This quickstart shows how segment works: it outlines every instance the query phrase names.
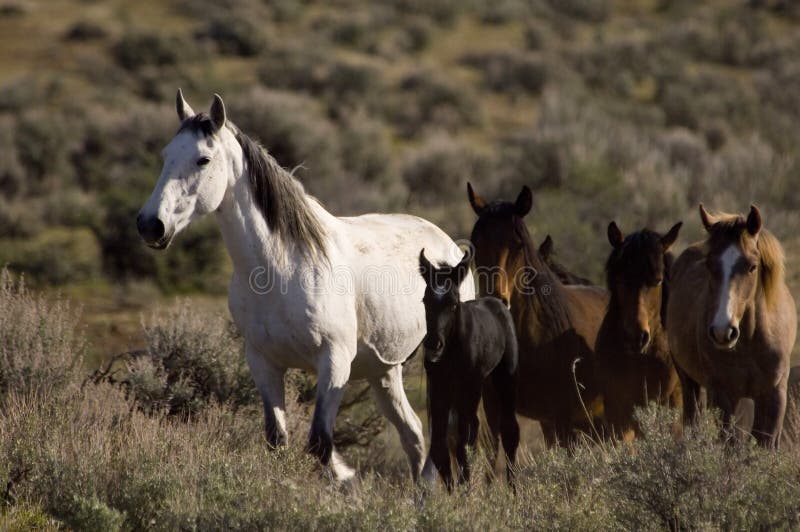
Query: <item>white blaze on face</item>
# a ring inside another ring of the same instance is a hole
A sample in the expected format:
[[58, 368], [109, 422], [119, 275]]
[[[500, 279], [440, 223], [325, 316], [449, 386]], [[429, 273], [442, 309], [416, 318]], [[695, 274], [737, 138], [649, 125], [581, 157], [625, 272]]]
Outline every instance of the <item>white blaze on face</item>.
[[720, 257], [722, 274], [721, 284], [719, 293], [720, 297], [715, 315], [711, 326], [717, 328], [726, 328], [731, 325], [738, 325], [733, 323], [734, 317], [733, 300], [730, 293], [731, 287], [731, 280], [734, 266], [742, 255], [737, 245], [730, 245]]

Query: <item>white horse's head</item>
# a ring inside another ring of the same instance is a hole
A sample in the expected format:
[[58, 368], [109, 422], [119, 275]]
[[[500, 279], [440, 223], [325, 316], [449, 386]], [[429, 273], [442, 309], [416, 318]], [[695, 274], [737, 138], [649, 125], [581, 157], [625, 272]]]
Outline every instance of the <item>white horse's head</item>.
[[233, 182], [235, 166], [238, 162], [226, 147], [235, 141], [233, 134], [225, 125], [226, 117], [223, 100], [215, 94], [209, 113], [196, 114], [182, 96], [182, 92], [178, 90], [176, 101], [177, 112], [181, 125], [179, 131], [162, 152], [163, 166], [161, 174], [152, 193], [137, 216], [137, 229], [148, 246], [158, 249], [165, 249], [175, 235], [195, 219], [218, 209], [229, 185]]

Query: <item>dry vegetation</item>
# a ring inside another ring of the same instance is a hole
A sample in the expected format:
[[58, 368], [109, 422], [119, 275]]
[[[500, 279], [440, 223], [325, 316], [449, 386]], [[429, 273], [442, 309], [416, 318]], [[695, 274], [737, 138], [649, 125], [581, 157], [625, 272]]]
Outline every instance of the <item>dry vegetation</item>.
[[[74, 328], [75, 313], [63, 303], [45, 304], [4, 272], [0, 284], [2, 385], [0, 391], [0, 528], [13, 530], [70, 528], [79, 530], [384, 529], [400, 530], [571, 529], [724, 529], [793, 528], [800, 526], [800, 451], [794, 447], [771, 453], [748, 442], [726, 445], [718, 440], [718, 426], [710, 415], [677, 441], [672, 432], [676, 413], [656, 409], [639, 413], [646, 436], [636, 447], [583, 444], [572, 457], [559, 450], [525, 456], [520, 467], [516, 497], [502, 481], [489, 484], [480, 473], [472, 485], [449, 497], [442, 489], [425, 491], [413, 487], [401, 464], [382, 461], [379, 441], [366, 451], [348, 447], [349, 459], [361, 462], [361, 476], [350, 486], [336, 485], [302, 450], [308, 418], [303, 402], [303, 378], [294, 374], [289, 412], [292, 447], [272, 453], [265, 446], [261, 411], [245, 378], [235, 336], [224, 327], [200, 327], [216, 318], [192, 313], [182, 305], [145, 327], [149, 341], [145, 354], [117, 364], [112, 372], [102, 371], [89, 375], [79, 369], [84, 343]], [[480, 471], [488, 472], [485, 462], [478, 461]]]
[[[344, 412], [337, 425], [337, 441], [365, 474], [348, 490], [331, 484], [301, 452], [314, 380], [294, 373], [293, 434], [297, 446], [279, 454], [265, 451], [260, 409], [235, 335], [218, 309], [230, 269], [213, 219], [192, 226], [167, 253], [156, 254], [141, 246], [133, 220], [160, 171], [159, 151], [176, 130], [173, 95], [179, 85], [198, 109], [217, 91], [225, 97], [230, 117], [296, 174], [336, 214], [400, 210], [428, 217], [457, 238], [467, 235], [473, 221], [463, 187], [469, 179], [485, 197], [514, 195], [523, 183], [535, 188], [536, 206], [530, 221], [537, 239], [550, 232], [565, 265], [598, 281], [607, 247], [603, 229], [612, 217], [624, 227], [666, 227], [683, 218], [685, 242], [700, 236], [696, 202], [726, 210], [744, 210], [750, 202], [759, 203], [768, 226], [787, 247], [789, 283], [799, 296], [800, 220], [800, 160], [794, 146], [800, 135], [800, 8], [795, 1], [591, 0], [224, 0], [108, 0], [0, 0], [0, 260], [41, 294], [59, 290], [86, 305], [87, 319], [62, 297], [32, 295], [3, 273], [0, 293], [0, 529], [72, 527], [76, 529], [353, 528], [447, 529], [546, 528], [797, 528], [800, 524], [800, 450], [764, 453], [747, 444], [725, 447], [718, 443], [712, 417], [679, 443], [670, 436], [671, 413], [643, 413], [648, 438], [635, 449], [583, 446], [573, 458], [558, 452], [535, 453], [523, 461], [519, 494], [481, 481], [452, 498], [412, 491], [393, 434], [373, 438], [383, 426], [359, 401], [361, 388], [349, 390], [348, 401], [358, 405]], [[140, 311], [172, 294], [193, 294], [193, 302], [139, 322]], [[421, 408], [418, 366], [406, 381]], [[108, 353], [135, 350], [90, 374]]]

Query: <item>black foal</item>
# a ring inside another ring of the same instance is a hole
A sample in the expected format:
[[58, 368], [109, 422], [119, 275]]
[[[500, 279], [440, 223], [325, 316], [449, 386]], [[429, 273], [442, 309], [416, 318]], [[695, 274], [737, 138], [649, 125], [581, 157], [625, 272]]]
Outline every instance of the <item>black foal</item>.
[[430, 456], [448, 490], [452, 492], [453, 484], [447, 434], [450, 415], [457, 420], [457, 440], [456, 457], [459, 483], [469, 482], [470, 474], [466, 447], [475, 445], [479, 427], [477, 412], [483, 388], [497, 399], [497, 408], [487, 413], [487, 421], [493, 434], [500, 433], [506, 456], [508, 481], [513, 482], [513, 466], [519, 441], [519, 429], [515, 414], [515, 390], [514, 375], [518, 362], [517, 343], [512, 318], [507, 308], [499, 299], [488, 297], [461, 303], [459, 287], [469, 268], [470, 254], [465, 254], [459, 265], [436, 268], [426, 258], [422, 249], [419, 259], [421, 272], [427, 286], [423, 300], [426, 312], [427, 333], [423, 342], [428, 388], [429, 421], [431, 426]]

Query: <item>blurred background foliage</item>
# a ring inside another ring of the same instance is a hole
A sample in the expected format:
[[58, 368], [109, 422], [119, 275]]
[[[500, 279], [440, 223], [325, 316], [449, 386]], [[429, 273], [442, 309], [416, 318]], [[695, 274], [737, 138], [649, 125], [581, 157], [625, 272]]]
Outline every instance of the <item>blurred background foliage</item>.
[[614, 218], [626, 231], [646, 226], [663, 230], [679, 219], [686, 221], [683, 243], [701, 236], [695, 208], [699, 200], [717, 210], [744, 211], [752, 201], [761, 207], [767, 224], [783, 241], [792, 263], [800, 251], [800, 168], [795, 146], [800, 134], [800, 3], [791, 1], [669, 0], [188, 0], [0, 0], [0, 259], [37, 289], [55, 287], [87, 305], [85, 321], [97, 338], [127, 339], [141, 333], [135, 315], [165, 294], [203, 292], [218, 305], [225, 293], [230, 266], [212, 218], [191, 227], [166, 254], [145, 249], [136, 233], [134, 218], [160, 173], [159, 152], [178, 127], [172, 101], [181, 86], [196, 109], [204, 109], [214, 91], [223, 95], [232, 120], [257, 139], [335, 214], [348, 215], [371, 211], [404, 211], [430, 218], [456, 238], [468, 237], [474, 217], [465, 198], [468, 179], [485, 198], [514, 197], [523, 183], [534, 187], [536, 203], [528, 221], [538, 240], [552, 233], [561, 260], [576, 272], [599, 281], [607, 247], [604, 227]]

